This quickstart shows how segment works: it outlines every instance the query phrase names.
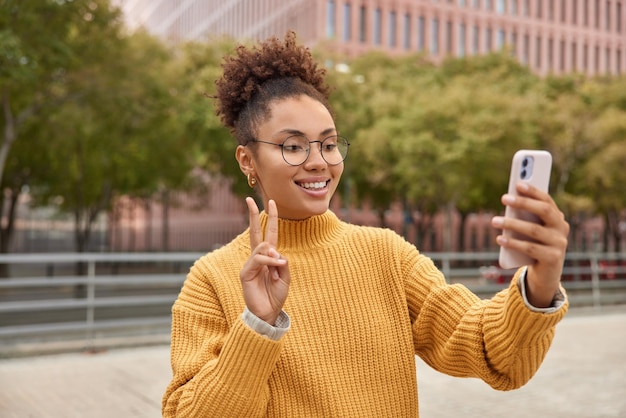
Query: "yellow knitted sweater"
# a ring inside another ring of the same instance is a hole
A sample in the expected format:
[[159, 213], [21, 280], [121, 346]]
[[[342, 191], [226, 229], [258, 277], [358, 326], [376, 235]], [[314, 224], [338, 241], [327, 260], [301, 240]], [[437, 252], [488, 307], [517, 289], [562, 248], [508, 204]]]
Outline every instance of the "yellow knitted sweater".
[[[530, 379], [539, 367], [551, 343], [556, 323], [564, 316], [567, 306], [551, 314], [531, 312], [524, 303], [517, 284], [518, 272], [508, 289], [483, 302], [462, 285], [448, 285], [430, 259], [420, 254], [415, 247], [390, 230], [346, 224], [329, 211], [304, 221], [279, 220], [278, 252], [288, 259], [292, 279], [288, 298], [284, 307], [291, 319], [291, 329], [280, 341], [273, 341], [254, 332], [240, 318], [245, 307], [238, 273], [250, 254], [248, 229], [227, 245], [200, 258], [191, 269], [173, 309], [171, 351], [173, 378], [163, 398], [163, 417], [418, 417], [415, 353], [436, 370], [455, 376], [479, 377], [496, 389], [508, 390], [520, 387]], [[262, 212], [261, 221], [264, 227], [268, 217]]]

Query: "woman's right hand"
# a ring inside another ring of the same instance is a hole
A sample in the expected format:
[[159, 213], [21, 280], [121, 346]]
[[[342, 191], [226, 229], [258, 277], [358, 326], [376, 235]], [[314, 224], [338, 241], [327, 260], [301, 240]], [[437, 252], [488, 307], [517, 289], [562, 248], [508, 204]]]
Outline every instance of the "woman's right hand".
[[276, 249], [278, 238], [278, 216], [276, 204], [273, 200], [269, 200], [267, 209], [268, 219], [264, 238], [259, 219], [259, 210], [253, 199], [249, 197], [245, 199], [249, 209], [250, 229], [250, 240], [251, 254], [241, 270], [240, 275], [244, 299], [247, 307], [254, 315], [273, 326], [282, 309], [287, 297], [290, 283], [290, 274], [287, 260], [281, 257]]

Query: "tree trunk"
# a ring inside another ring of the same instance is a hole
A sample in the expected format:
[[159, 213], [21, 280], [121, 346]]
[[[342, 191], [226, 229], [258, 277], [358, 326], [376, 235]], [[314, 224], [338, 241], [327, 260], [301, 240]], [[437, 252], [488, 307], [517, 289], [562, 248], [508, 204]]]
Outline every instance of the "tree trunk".
[[443, 236], [443, 251], [448, 252], [452, 251], [452, 242], [453, 242], [452, 238], [453, 230], [452, 226], [453, 218], [454, 202], [450, 202], [446, 205], [445, 214], [445, 218]]
[[[7, 203], [6, 194], [2, 192], [2, 196], [0, 200], [0, 219], [4, 218], [6, 222], [2, 222], [0, 226], [0, 253], [7, 254], [9, 251], [15, 228], [15, 221], [17, 205], [21, 191], [21, 187], [19, 188], [6, 189], [10, 194]], [[9, 266], [3, 262], [0, 266], [0, 278], [5, 278], [9, 277]], [[4, 216], [5, 205], [8, 203], [7, 214]]]
[[4, 89], [2, 96], [2, 103], [5, 122], [2, 145], [0, 147], [0, 184], [2, 184], [4, 170], [9, 151], [16, 138], [16, 122], [10, 107], [8, 92]]
[[152, 251], [153, 247], [152, 246], [152, 209], [151, 200], [147, 197], [144, 201], [144, 207], [146, 222], [144, 229], [144, 236], [145, 240], [144, 245], [145, 251]]
[[166, 252], [169, 251], [169, 213], [170, 197], [168, 189], [163, 189], [162, 194], [162, 230], [162, 251]]

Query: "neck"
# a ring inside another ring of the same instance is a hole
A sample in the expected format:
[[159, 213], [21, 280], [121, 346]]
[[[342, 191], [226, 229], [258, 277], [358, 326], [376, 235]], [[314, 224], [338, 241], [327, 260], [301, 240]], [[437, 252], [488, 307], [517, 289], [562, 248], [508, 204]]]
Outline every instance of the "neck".
[[[278, 243], [278, 251], [285, 250], [309, 250], [325, 246], [339, 237], [342, 229], [342, 224], [333, 212], [327, 210], [324, 214], [313, 216], [304, 220], [291, 220], [279, 218], [278, 227], [279, 234]], [[266, 213], [262, 212], [260, 218], [262, 228], [265, 230], [268, 218]]]

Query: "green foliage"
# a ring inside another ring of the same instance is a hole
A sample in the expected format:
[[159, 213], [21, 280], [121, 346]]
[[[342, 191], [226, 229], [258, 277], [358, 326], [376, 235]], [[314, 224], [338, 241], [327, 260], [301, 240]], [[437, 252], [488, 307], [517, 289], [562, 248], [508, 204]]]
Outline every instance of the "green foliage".
[[206, 42], [190, 42], [180, 46], [180, 54], [175, 63], [179, 81], [177, 85], [178, 98], [181, 104], [177, 112], [177, 117], [189, 148], [188, 149], [193, 165], [210, 173], [220, 173], [233, 179], [233, 190], [242, 195], [249, 192], [249, 188], [243, 176], [235, 159], [236, 142], [227, 129], [222, 126], [213, 108], [213, 103], [211, 98], [215, 93], [214, 81], [220, 76], [222, 59], [234, 49], [235, 42], [228, 39], [214, 39]]
[[[98, 214], [109, 208], [114, 197], [123, 194], [148, 197], [161, 187], [179, 188], [190, 172], [192, 160], [187, 157], [185, 139], [176, 117], [178, 106], [172, 86], [177, 79], [171, 69], [172, 53], [160, 42], [144, 33], [125, 34], [118, 11], [105, 0], [41, 1], [3, 2], [9, 11], [11, 36], [0, 37], [11, 41], [0, 44], [0, 51], [19, 51], [25, 58], [13, 60], [13, 67], [2, 73], [1, 85], [5, 110], [3, 124], [13, 128], [13, 136], [5, 136], [3, 150], [11, 150], [4, 170], [3, 185], [16, 190], [19, 182], [29, 185], [32, 196], [40, 203], [56, 202], [62, 210], [72, 213], [76, 222], [77, 251], [82, 251], [87, 242], [92, 225]], [[27, 76], [17, 77], [21, 61], [32, 63], [33, 70]]]
[[[59, 201], [61, 209], [74, 214], [78, 229], [84, 236], [96, 214], [108, 209], [114, 196], [124, 194], [147, 198], [164, 189], [192, 188], [191, 172], [196, 169], [232, 177], [235, 192], [243, 195], [250, 191], [234, 157], [237, 142], [221, 124], [213, 109], [214, 81], [220, 76], [222, 59], [235, 48], [233, 39], [212, 39], [169, 46], [142, 32], [126, 33], [117, 10], [106, 0], [0, 0], [0, 92], [3, 108], [2, 127], [5, 134], [0, 154], [1, 187], [17, 194], [26, 184], [39, 202]], [[554, 161], [551, 191], [568, 216], [583, 212], [614, 215], [626, 207], [624, 168], [626, 162], [626, 77], [587, 78], [578, 74], [539, 78], [505, 52], [464, 58], [449, 58], [436, 67], [422, 55], [392, 57], [376, 51], [350, 60], [320, 50], [315, 52], [321, 62], [346, 63], [328, 69], [328, 82], [334, 89], [330, 98], [339, 131], [352, 142], [344, 176], [350, 187], [338, 189], [361, 201], [368, 198], [381, 213], [396, 199], [427, 215], [454, 206], [464, 214], [482, 210], [501, 211], [500, 196], [506, 189], [511, 157], [518, 148], [543, 148], [552, 152]], [[3, 149], [8, 157], [2, 163]]]
[[[331, 75], [341, 83], [337, 91], [347, 90], [353, 95], [348, 98], [346, 93], [332, 104], [351, 117], [349, 130], [354, 133], [354, 146], [348, 161], [355, 159], [361, 163], [350, 171], [361, 198], [372, 198], [377, 208], [387, 208], [390, 199], [408, 200], [412, 205], [430, 213], [451, 204], [466, 212], [475, 210], [500, 208], [499, 196], [506, 186], [510, 157], [517, 148], [537, 146], [536, 124], [538, 115], [535, 107], [540, 96], [538, 79], [505, 55], [498, 55], [447, 61], [439, 68], [424, 63], [419, 55], [397, 59], [378, 54], [370, 54], [355, 60], [348, 78]], [[342, 131], [344, 122], [340, 113], [338, 123]], [[361, 76], [359, 84], [354, 82], [355, 74]]]
[[626, 77], [588, 79], [577, 74], [538, 78], [505, 53], [446, 60], [438, 68], [428, 65], [418, 56], [393, 58], [374, 52], [349, 62], [350, 72], [330, 71], [330, 79], [337, 87], [333, 102], [340, 130], [349, 132], [353, 145], [348, 159], [350, 184], [358, 188], [355, 194], [359, 199], [371, 199], [379, 210], [387, 208], [391, 200], [398, 199], [425, 213], [432, 213], [453, 205], [463, 213], [485, 210], [502, 211], [499, 196], [506, 190], [511, 157], [516, 150], [525, 148], [548, 149], [554, 158], [551, 192], [568, 216], [582, 212], [617, 213], [626, 207], [621, 166], [625, 165], [626, 133]]

